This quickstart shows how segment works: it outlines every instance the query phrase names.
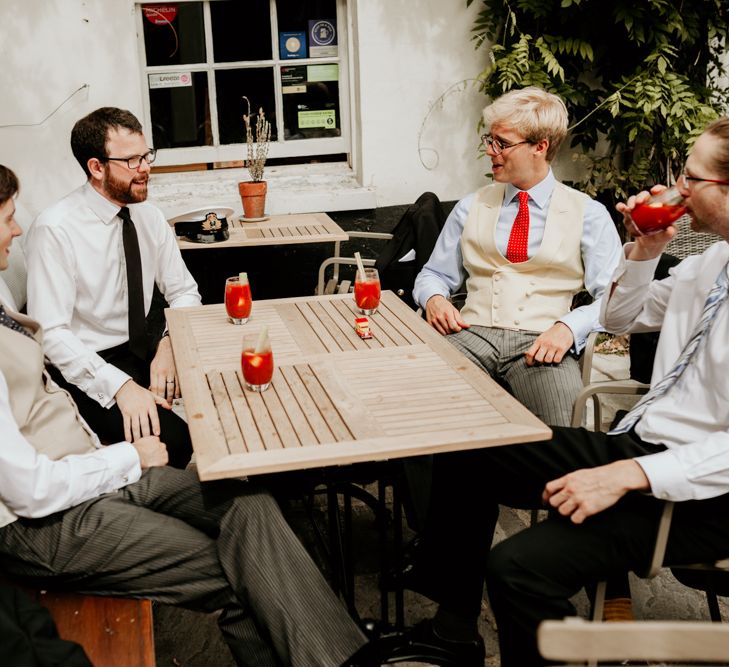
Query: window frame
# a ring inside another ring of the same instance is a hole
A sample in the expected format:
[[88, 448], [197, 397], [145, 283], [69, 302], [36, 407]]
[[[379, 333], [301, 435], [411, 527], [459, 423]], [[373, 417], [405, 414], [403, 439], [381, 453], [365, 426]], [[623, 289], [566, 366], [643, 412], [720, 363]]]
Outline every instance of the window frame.
[[[207, 72], [213, 146], [206, 146], [158, 149], [155, 167], [241, 161], [247, 159], [246, 143], [220, 145], [215, 72], [219, 70], [267, 67], [273, 70], [276, 118], [280, 126], [271, 133], [278, 131], [278, 139], [270, 141], [268, 158], [293, 158], [332, 154], [352, 154], [351, 102], [348, 43], [349, 8], [347, 0], [335, 0], [338, 37], [338, 53], [336, 57], [281, 59], [279, 51], [278, 27], [275, 0], [269, 0], [272, 48], [272, 58], [268, 60], [240, 61], [229, 63], [214, 63], [210, 3], [221, 0], [176, 0], [176, 4], [202, 2], [203, 10], [206, 62], [193, 64], [161, 66], [147, 66], [144, 38], [142, 6], [155, 3], [148, 0], [135, 0], [135, 14], [142, 100], [145, 128], [152, 128], [148, 75], [180, 71]], [[338, 85], [339, 89], [340, 137], [285, 140], [283, 136], [283, 95], [281, 83], [281, 67], [338, 63], [339, 75]]]

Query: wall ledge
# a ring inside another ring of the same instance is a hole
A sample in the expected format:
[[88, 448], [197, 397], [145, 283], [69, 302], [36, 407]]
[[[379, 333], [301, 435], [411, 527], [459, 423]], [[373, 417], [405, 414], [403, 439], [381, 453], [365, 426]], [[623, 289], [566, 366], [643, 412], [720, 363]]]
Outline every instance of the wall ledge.
[[[268, 185], [266, 214], [279, 214], [370, 209], [376, 208], [376, 191], [374, 187], [364, 187], [359, 184], [351, 168], [345, 163], [322, 163], [320, 164], [276, 166], [267, 167], [264, 175]], [[198, 208], [217, 205], [231, 207], [237, 216], [243, 212], [237, 184], [242, 180], [249, 180], [248, 169], [236, 168], [210, 171], [165, 173], [151, 175], [149, 189], [149, 201], [160, 207], [168, 218]]]

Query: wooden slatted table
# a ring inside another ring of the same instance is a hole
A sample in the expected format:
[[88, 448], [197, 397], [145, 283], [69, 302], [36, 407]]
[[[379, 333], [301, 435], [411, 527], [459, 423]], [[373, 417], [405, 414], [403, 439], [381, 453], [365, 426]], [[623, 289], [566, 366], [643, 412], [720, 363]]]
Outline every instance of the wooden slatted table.
[[[371, 340], [361, 340], [353, 331], [356, 310], [352, 294], [254, 301], [251, 318], [243, 327], [228, 323], [223, 304], [167, 310], [166, 314], [200, 478], [206, 480], [378, 460], [447, 451], [541, 440], [550, 436], [548, 428], [390, 292], [385, 291], [379, 311], [370, 318]], [[245, 390], [240, 367], [242, 334], [258, 333], [264, 323], [269, 327], [276, 368], [270, 389], [260, 394]]]
[[348, 235], [325, 213], [305, 213], [307, 214], [274, 215], [261, 222], [242, 222], [236, 216], [228, 220], [230, 237], [225, 241], [207, 244], [188, 241], [182, 237], [178, 237], [178, 246], [183, 250], [213, 248], [218, 249], [223, 248], [331, 242], [337, 243], [348, 240]]

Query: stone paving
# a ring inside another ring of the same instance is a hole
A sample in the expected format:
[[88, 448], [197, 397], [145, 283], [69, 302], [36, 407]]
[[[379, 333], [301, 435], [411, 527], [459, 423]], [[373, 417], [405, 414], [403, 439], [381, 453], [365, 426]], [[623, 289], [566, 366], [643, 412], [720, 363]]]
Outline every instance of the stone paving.
[[[218, 633], [214, 618], [193, 612], [157, 605], [154, 610], [157, 663], [159, 667], [175, 666], [196, 667], [233, 667], [233, 662]], [[636, 619], [664, 619], [709, 620], [708, 611], [703, 593], [685, 587], [676, 581], [668, 570], [664, 570], [653, 580], [642, 580], [631, 575], [631, 583]], [[376, 535], [371, 514], [364, 506], [355, 506], [354, 529], [357, 542], [356, 587], [357, 610], [362, 618], [378, 618], [380, 604], [377, 580]], [[596, 355], [593, 381], [627, 377], [627, 355]], [[487, 654], [486, 667], [500, 667], [495, 624], [486, 599], [484, 600], [479, 626], [486, 642]], [[529, 512], [503, 508], [501, 514], [495, 540], [499, 541], [529, 525]], [[405, 592], [406, 624], [410, 625], [422, 619], [431, 617], [435, 611], [435, 604], [418, 594]], [[632, 399], [618, 396], [606, 401], [605, 421], [611, 420], [615, 410], [630, 406]], [[312, 544], [307, 521], [294, 512], [290, 519], [308, 547]], [[586, 616], [589, 610], [585, 593], [579, 593], [573, 601], [579, 614]], [[729, 613], [725, 600], [719, 599], [724, 614]]]

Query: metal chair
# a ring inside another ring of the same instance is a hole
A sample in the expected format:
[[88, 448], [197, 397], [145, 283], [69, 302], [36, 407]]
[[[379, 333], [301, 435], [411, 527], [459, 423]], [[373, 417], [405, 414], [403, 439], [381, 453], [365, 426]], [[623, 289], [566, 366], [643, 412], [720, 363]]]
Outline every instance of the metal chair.
[[[713, 621], [720, 622], [721, 616], [716, 595], [729, 596], [729, 558], [714, 563], [700, 564], [671, 568], [674, 575], [682, 584], [705, 591], [710, 614]], [[587, 384], [576, 400], [573, 412], [572, 427], [581, 426], [587, 400], [592, 398], [595, 406], [600, 404], [599, 396], [605, 394], [633, 394], [637, 396], [648, 392], [650, 384], [628, 379]], [[682, 259], [692, 254], [702, 253], [711, 245], [722, 238], [711, 234], [693, 232], [690, 228], [690, 217], [684, 216], [676, 222], [677, 233], [666, 248], [666, 252]], [[644, 576], [649, 578], [655, 576], [662, 567], [674, 504], [667, 501], [659, 526], [655, 549], [649, 569]], [[593, 609], [593, 620], [601, 620], [605, 593], [605, 582], [601, 582], [597, 587]], [[597, 407], [595, 427], [601, 428], [601, 409]]]
[[[341, 242], [336, 242], [333, 256], [324, 260], [320, 266], [315, 294], [319, 295], [328, 294], [345, 294], [353, 289], [353, 281], [349, 278], [344, 279], [340, 278], [340, 267], [345, 266], [355, 267], [357, 263], [354, 256], [341, 256]], [[393, 238], [393, 234], [381, 232], [364, 232], [348, 231], [349, 239], [378, 240], [389, 240]], [[375, 266], [376, 258], [361, 258], [365, 267]], [[327, 270], [332, 266], [332, 276], [327, 280]]]

